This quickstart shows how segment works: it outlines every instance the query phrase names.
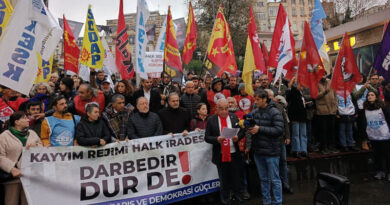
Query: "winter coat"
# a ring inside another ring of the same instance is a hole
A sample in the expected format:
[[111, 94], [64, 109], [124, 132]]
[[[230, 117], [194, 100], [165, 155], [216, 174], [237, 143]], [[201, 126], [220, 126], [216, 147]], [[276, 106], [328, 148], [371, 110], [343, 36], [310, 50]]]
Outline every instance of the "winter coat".
[[155, 113], [151, 112], [145, 113], [135, 112], [130, 118], [127, 125], [127, 130], [128, 138], [130, 139], [134, 139], [148, 137], [162, 135], [163, 131], [162, 123], [161, 122], [159, 116]]
[[297, 89], [297, 88], [293, 86], [287, 93], [288, 109], [288, 115], [290, 120], [292, 121], [305, 122], [307, 117], [305, 102], [303, 98], [302, 92]]
[[325, 82], [320, 82], [318, 85], [319, 92], [316, 101], [316, 114], [319, 115], [336, 115], [336, 113], [338, 109], [338, 101], [336, 95], [332, 89], [328, 91], [325, 90], [330, 87], [331, 80], [327, 78]]
[[161, 109], [158, 114], [161, 120], [163, 127], [163, 134], [174, 133], [181, 133], [185, 130], [189, 131], [190, 129], [190, 125], [191, 117], [189, 112], [185, 109], [181, 107], [177, 108], [178, 109], [173, 109], [169, 106], [168, 108]]
[[87, 119], [83, 117], [77, 125], [76, 128], [76, 139], [79, 145], [84, 146], [89, 146], [100, 145], [100, 139], [104, 139], [107, 143], [110, 141], [110, 132], [106, 124], [103, 120], [104, 119], [99, 119], [96, 121], [92, 122]]
[[198, 95], [194, 94], [190, 95], [186, 93], [182, 95], [180, 99], [180, 106], [186, 109], [191, 115], [191, 119], [193, 119], [197, 113], [197, 111], [196, 107], [201, 101], [201, 97]]
[[274, 102], [270, 101], [266, 108], [261, 109], [257, 107], [253, 112], [252, 110], [252, 115], [256, 123], [259, 127], [259, 132], [252, 136], [252, 145], [251, 149], [256, 153], [261, 155], [272, 156], [279, 156], [281, 151], [280, 148], [280, 138], [284, 132], [284, 121], [282, 115], [276, 107]]

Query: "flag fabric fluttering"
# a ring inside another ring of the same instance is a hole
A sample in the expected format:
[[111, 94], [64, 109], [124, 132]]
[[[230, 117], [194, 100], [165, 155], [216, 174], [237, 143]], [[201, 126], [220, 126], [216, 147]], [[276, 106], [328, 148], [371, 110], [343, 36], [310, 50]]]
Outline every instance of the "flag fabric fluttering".
[[105, 35], [103, 35], [103, 36], [101, 39], [105, 54], [103, 64], [103, 70], [106, 75], [109, 76], [107, 79], [110, 83], [112, 89], [114, 89], [114, 84], [111, 79], [111, 75], [114, 73], [117, 73], [118, 71], [113, 55], [110, 49], [106, 40]]
[[310, 21], [311, 30], [316, 46], [322, 61], [325, 69], [328, 74], [330, 73], [331, 65], [331, 61], [330, 63], [329, 57], [326, 50], [326, 40], [325, 33], [323, 29], [322, 19], [324, 19], [327, 17], [325, 12], [320, 1], [321, 0], [315, 0], [315, 1], [312, 14], [311, 23]]
[[118, 24], [116, 36], [115, 57], [115, 62], [117, 67], [120, 72], [122, 80], [123, 79], [131, 79], [134, 75], [133, 62], [132, 64], [130, 45], [127, 33], [127, 28], [124, 17], [123, 10], [123, 0], [120, 0], [120, 4], [118, 18]]
[[267, 48], [263, 40], [262, 45], [262, 52], [264, 60], [265, 66], [266, 66], [266, 70], [265, 74], [267, 74], [269, 79], [269, 82], [272, 82], [273, 78], [271, 71], [269, 69], [269, 64], [268, 66], [269, 58]]
[[159, 36], [155, 47], [155, 51], [158, 52], [164, 52], [165, 42], [166, 32], [165, 34], [166, 30], [167, 19], [166, 17], [161, 27]]
[[347, 96], [351, 94], [356, 84], [360, 82], [362, 78], [359, 71], [352, 48], [351, 49], [349, 37], [347, 33], [345, 33], [342, 43], [342, 45], [337, 57], [335, 65], [333, 72], [331, 84], [331, 88], [338, 94], [344, 97], [344, 103], [347, 99]]
[[0, 84], [11, 88], [23, 94], [28, 95], [31, 88], [37, 75], [38, 69], [38, 64], [37, 51], [41, 55], [43, 60], [48, 60], [56, 49], [57, 45], [61, 38], [63, 32], [56, 20], [41, 0], [34, 1], [28, 0], [19, 0], [10, 19], [6, 28], [3, 32], [0, 42]]
[[174, 26], [170, 9], [170, 5], [168, 8], [167, 20], [166, 35], [164, 53], [164, 71], [170, 75], [171, 79], [174, 81], [181, 83], [182, 81], [183, 74], [182, 73], [182, 64], [177, 42], [176, 37], [175, 30]]
[[141, 78], [146, 79], [148, 78], [146, 71], [144, 67], [144, 61], [146, 49], [148, 41], [147, 35], [146, 24], [150, 14], [146, 0], [138, 0], [137, 3], [136, 25], [135, 47], [135, 56], [136, 72]]
[[80, 63], [90, 68], [99, 69], [101, 69], [103, 65], [104, 57], [104, 49], [102, 44], [101, 41], [98, 30], [96, 26], [93, 14], [91, 9], [91, 5], [89, 5], [88, 9], [87, 14], [84, 33], [83, 43], [81, 52]]
[[384, 77], [384, 79], [388, 82], [390, 82], [390, 33], [390, 27], [386, 25], [386, 27], [380, 47], [377, 53], [374, 61], [373, 66], [380, 75]]
[[195, 19], [191, 2], [190, 1], [189, 6], [188, 19], [186, 33], [186, 37], [185, 39], [183, 52], [182, 56], [184, 64], [188, 64], [192, 58], [193, 54], [197, 47], [196, 41], [197, 39], [197, 30], [196, 23]]
[[228, 72], [235, 76], [237, 70], [237, 66], [235, 57], [234, 52], [232, 40], [231, 38], [229, 26], [223, 14], [223, 9], [221, 5], [220, 5], [215, 22], [213, 28], [208, 47], [206, 55], [205, 65], [206, 71], [208, 71], [211, 75], [216, 76], [221, 76], [223, 72]]
[[5, 29], [12, 14], [13, 10], [12, 6], [8, 0], [3, 0], [1, 1], [0, 12], [1, 16], [0, 23], [0, 37], [1, 37], [3, 32]]
[[63, 24], [64, 32], [63, 36], [64, 42], [64, 69], [67, 70], [74, 72], [76, 74], [78, 74], [79, 68], [78, 70], [79, 60], [80, 50], [75, 40], [74, 36], [70, 27], [64, 15], [63, 18]]
[[245, 83], [245, 90], [249, 95], [253, 96], [252, 79], [252, 75], [254, 70], [259, 70], [263, 73], [267, 72], [266, 71], [264, 60], [261, 49], [257, 32], [257, 28], [254, 15], [253, 14], [253, 10], [251, 6], [250, 8], [249, 15], [248, 34], [246, 46], [245, 58], [244, 61], [242, 78]]
[[325, 73], [322, 62], [309, 27], [308, 23], [305, 20], [304, 27], [304, 33], [302, 45], [300, 54], [299, 65], [297, 76], [297, 82], [302, 85], [309, 88], [312, 98], [316, 99], [318, 95], [318, 84], [321, 79]]
[[276, 68], [276, 73], [274, 83], [281, 77], [282, 73], [286, 75], [288, 73], [291, 77], [295, 72], [294, 67], [296, 63], [295, 52], [295, 41], [291, 32], [290, 25], [287, 14], [284, 9], [283, 5], [280, 3], [277, 17], [274, 31], [272, 41], [269, 59], [268, 66]]
[[48, 61], [42, 59], [41, 55], [38, 53], [37, 52], [38, 64], [38, 71], [34, 84], [41, 82], [47, 82], [49, 81], [51, 76], [53, 63], [53, 59], [54, 55], [52, 55]]

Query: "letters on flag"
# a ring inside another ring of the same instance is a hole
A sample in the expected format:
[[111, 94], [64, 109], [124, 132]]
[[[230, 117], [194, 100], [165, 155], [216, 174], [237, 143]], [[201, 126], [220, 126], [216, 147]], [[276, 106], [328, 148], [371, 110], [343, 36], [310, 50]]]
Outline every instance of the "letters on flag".
[[91, 9], [91, 5], [89, 5], [86, 19], [84, 35], [82, 48], [81, 52], [80, 63], [90, 68], [99, 69], [101, 69], [103, 65], [104, 57], [104, 50], [95, 22], [93, 14]]
[[191, 2], [190, 2], [189, 6], [188, 19], [187, 25], [186, 36], [184, 44], [183, 55], [183, 60], [184, 64], [188, 64], [192, 58], [193, 54], [197, 47], [196, 41], [197, 39], [197, 30], [196, 23], [195, 19]]
[[229, 26], [223, 14], [223, 9], [220, 5], [217, 15], [213, 28], [208, 47], [206, 55], [207, 55], [205, 63], [205, 67], [208, 72], [213, 75], [221, 76], [223, 72], [228, 72], [235, 75], [237, 68], [231, 36]]
[[51, 76], [53, 63], [53, 54], [48, 61], [42, 59], [41, 55], [38, 53], [37, 52], [38, 62], [38, 71], [34, 84], [41, 82], [48, 82]]
[[38, 69], [38, 65], [37, 52], [39, 52], [44, 60], [48, 60], [53, 53], [62, 35], [62, 31], [57, 22], [41, 0], [32, 1], [30, 0], [19, 0], [8, 23], [7, 29], [4, 30], [2, 38], [0, 42], [0, 83], [21, 93], [28, 95], [29, 92], [37, 75]]
[[64, 15], [63, 17], [64, 37], [64, 69], [67, 70], [71, 71], [77, 74], [78, 74], [78, 68], [79, 60], [80, 50], [75, 40], [74, 36], [66, 19]]
[[352, 47], [351, 49], [349, 38], [347, 33], [345, 33], [342, 43], [342, 45], [337, 57], [332, 77], [331, 88], [336, 91], [336, 93], [340, 95], [344, 95], [344, 102], [346, 102], [347, 96], [352, 93], [352, 92], [355, 87], [355, 85], [361, 81], [361, 77], [353, 52]]
[[164, 53], [164, 71], [175, 81], [181, 83], [182, 81], [183, 74], [182, 73], [182, 64], [177, 42], [176, 37], [175, 30], [174, 26], [170, 9], [170, 7], [168, 7], [166, 34]]
[[123, 0], [120, 0], [120, 3], [118, 19], [118, 27], [116, 37], [116, 44], [115, 48], [116, 48], [115, 54], [116, 52], [115, 59], [116, 65], [118, 69], [120, 72], [122, 79], [130, 79], [134, 76], [134, 71], [131, 57], [130, 44], [128, 38], [127, 32], [127, 28], [124, 17], [123, 12]]
[[310, 88], [310, 92], [312, 97], [316, 99], [318, 95], [318, 84], [325, 72], [323, 65], [312, 35], [309, 26], [305, 20], [304, 29], [304, 33], [302, 45], [300, 55], [299, 65], [297, 77], [297, 82], [306, 87]]
[[295, 73], [294, 66], [296, 61], [295, 56], [295, 41], [291, 32], [290, 26], [287, 14], [284, 9], [282, 4], [280, 4], [279, 7], [277, 18], [273, 35], [270, 54], [269, 59], [268, 66], [276, 68], [276, 73], [274, 81], [275, 82], [278, 80], [282, 73], [285, 74], [289, 72], [289, 76], [293, 76], [290, 74]]
[[322, 20], [323, 19], [327, 17], [325, 12], [320, 1], [321, 0], [315, 0], [311, 21], [311, 30], [318, 52], [319, 50], [319, 55], [320, 55], [323, 62], [324, 67], [327, 73], [330, 73], [331, 65], [326, 49], [326, 41], [325, 34], [323, 29]]
[[[137, 139], [126, 142], [108, 144], [102, 147], [90, 148], [80, 146], [66, 147], [36, 148], [25, 150], [22, 156], [22, 170], [23, 175], [21, 178], [26, 196], [30, 205], [50, 205], [54, 203], [58, 205], [83, 204], [168, 204], [217, 191], [220, 186], [216, 167], [211, 161], [212, 146], [204, 141], [204, 132], [192, 132], [183, 138], [180, 134], [173, 138], [168, 135]], [[44, 192], [46, 197], [41, 197]]]
[[157, 43], [155, 47], [155, 52], [164, 52], [165, 43], [166, 31], [167, 18], [166, 17], [161, 27], [160, 32]]
[[377, 72], [384, 77], [387, 82], [390, 82], [390, 34], [390, 27], [386, 25], [386, 29], [384, 33], [380, 48], [379, 49], [376, 55], [375, 61], [374, 61], [373, 65]]
[[147, 35], [146, 32], [146, 23], [149, 17], [150, 12], [149, 14], [148, 6], [146, 0], [138, 0], [137, 3], [136, 27], [135, 45], [136, 69], [136, 71], [142, 79], [147, 79], [148, 77], [144, 67], [144, 58], [148, 41]]
[[5, 29], [12, 14], [13, 10], [12, 6], [8, 0], [0, 0], [0, 37], [1, 37], [4, 30]]

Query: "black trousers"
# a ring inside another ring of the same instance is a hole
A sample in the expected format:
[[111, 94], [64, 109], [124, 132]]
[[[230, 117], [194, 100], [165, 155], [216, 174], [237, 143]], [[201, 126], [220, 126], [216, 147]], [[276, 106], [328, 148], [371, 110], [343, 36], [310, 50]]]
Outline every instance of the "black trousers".
[[239, 152], [231, 153], [231, 162], [222, 162], [217, 165], [218, 173], [220, 181], [220, 198], [222, 204], [231, 204], [230, 192], [234, 195], [240, 204], [244, 204], [242, 196], [243, 189], [242, 188], [242, 172], [241, 174], [242, 166], [242, 158]]
[[358, 130], [356, 141], [359, 146], [361, 146], [362, 141], [368, 140], [367, 139], [368, 137], [366, 131], [367, 122], [365, 116], [365, 111], [364, 109], [362, 110], [358, 110], [358, 116], [356, 121]]
[[324, 149], [326, 149], [332, 146], [335, 146], [335, 119], [336, 119], [335, 115], [318, 115], [317, 118], [317, 124], [319, 139], [321, 148]]
[[377, 171], [383, 171], [388, 174], [390, 174], [390, 140], [380, 141], [376, 141], [372, 140], [371, 143], [374, 156], [375, 163], [375, 167]]

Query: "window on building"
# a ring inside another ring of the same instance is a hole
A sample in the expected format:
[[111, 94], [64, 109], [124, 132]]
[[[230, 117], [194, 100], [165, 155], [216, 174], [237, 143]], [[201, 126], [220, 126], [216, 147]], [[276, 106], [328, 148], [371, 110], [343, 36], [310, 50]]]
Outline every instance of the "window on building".
[[134, 40], [135, 37], [133, 36], [129, 36], [129, 42], [130, 44], [134, 44], [135, 42], [134, 43], [135, 38]]
[[294, 20], [293, 24], [292, 28], [293, 26], [293, 31], [296, 32], [298, 32], [297, 22], [295, 21]]
[[304, 15], [304, 10], [301, 6], [300, 11], [300, 16], [304, 16], [305, 14]]
[[264, 23], [262, 24], [261, 25], [261, 31], [267, 31], [268, 30], [267, 26], [268, 25]]
[[274, 29], [276, 20], [270, 20], [270, 27], [271, 25], [270, 31], [273, 31]]
[[257, 2], [256, 6], [257, 5], [259, 7], [263, 7], [264, 6], [264, 2]]
[[262, 20], [266, 19], [266, 13], [262, 12], [258, 13], [256, 13], [256, 18]]
[[299, 0], [299, 4], [302, 5], [304, 4], [304, 1], [303, 0]]
[[294, 8], [292, 8], [292, 16], [296, 16], [296, 9]]
[[274, 17], [276, 17], [277, 16], [278, 8], [279, 7], [269, 7], [269, 16]]
[[291, 0], [291, 4], [294, 4], [292, 5], [296, 4], [296, 0]]

